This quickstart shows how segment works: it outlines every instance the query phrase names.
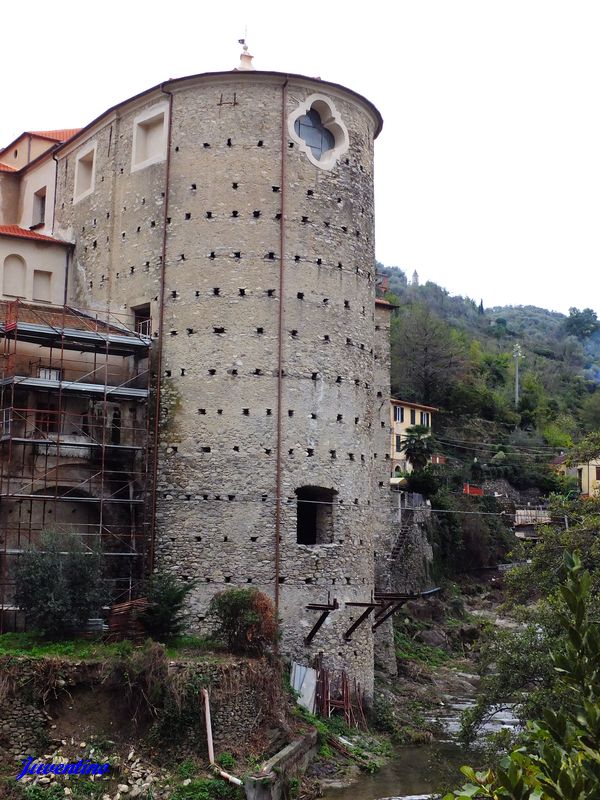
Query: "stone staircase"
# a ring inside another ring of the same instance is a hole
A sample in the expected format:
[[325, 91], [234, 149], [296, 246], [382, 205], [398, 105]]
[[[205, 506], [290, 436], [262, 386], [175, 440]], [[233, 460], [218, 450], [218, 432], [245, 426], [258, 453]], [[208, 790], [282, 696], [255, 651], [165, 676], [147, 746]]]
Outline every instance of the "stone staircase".
[[409, 525], [401, 525], [399, 533], [393, 546], [391, 552], [391, 560], [394, 561], [400, 554], [403, 548], [409, 533], [410, 527]]

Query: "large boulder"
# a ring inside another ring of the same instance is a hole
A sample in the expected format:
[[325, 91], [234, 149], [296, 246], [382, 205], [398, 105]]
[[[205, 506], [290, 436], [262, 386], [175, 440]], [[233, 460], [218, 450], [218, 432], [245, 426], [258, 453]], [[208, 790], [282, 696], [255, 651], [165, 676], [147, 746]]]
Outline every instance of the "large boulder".
[[448, 642], [446, 636], [441, 630], [434, 628], [421, 631], [417, 634], [417, 640], [429, 646], [438, 647], [445, 649], [448, 649]]

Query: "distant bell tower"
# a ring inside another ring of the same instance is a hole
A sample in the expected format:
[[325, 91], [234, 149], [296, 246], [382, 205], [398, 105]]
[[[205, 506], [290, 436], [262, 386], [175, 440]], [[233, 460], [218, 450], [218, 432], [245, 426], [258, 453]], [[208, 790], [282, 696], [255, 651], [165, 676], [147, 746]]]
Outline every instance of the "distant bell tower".
[[419, 276], [417, 271], [415, 270], [413, 273], [412, 278], [411, 285], [415, 286], [419, 286]]

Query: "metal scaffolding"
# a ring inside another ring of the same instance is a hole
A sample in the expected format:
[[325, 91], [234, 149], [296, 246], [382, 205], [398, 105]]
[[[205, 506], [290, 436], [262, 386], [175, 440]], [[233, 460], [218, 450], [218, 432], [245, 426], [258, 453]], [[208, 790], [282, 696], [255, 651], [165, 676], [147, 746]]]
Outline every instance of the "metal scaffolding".
[[150, 523], [149, 427], [150, 339], [146, 320], [137, 323], [135, 332], [113, 313], [80, 311], [73, 308], [29, 304], [18, 301], [0, 302], [0, 336], [3, 340], [0, 367], [0, 632], [17, 629], [23, 624], [14, 602], [13, 565], [25, 548], [37, 542], [41, 533], [47, 530], [77, 534], [87, 545], [99, 542], [106, 557], [106, 577], [113, 602], [131, 599], [145, 570]]

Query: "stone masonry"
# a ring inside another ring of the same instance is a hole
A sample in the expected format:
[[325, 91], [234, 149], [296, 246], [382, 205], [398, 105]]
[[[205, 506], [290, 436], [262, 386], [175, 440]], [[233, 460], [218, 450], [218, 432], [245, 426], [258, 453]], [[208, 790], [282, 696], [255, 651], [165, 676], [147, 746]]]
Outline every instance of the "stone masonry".
[[[370, 601], [375, 586], [374, 551], [389, 540], [389, 307], [375, 302], [373, 177], [373, 142], [381, 127], [381, 116], [367, 100], [347, 89], [315, 79], [271, 73], [233, 72], [192, 76], [150, 90], [109, 110], [58, 151], [56, 234], [76, 243], [67, 292], [71, 303], [125, 314], [149, 303], [161, 374], [161, 420], [158, 455], [156, 529], [156, 565], [183, 579], [197, 581], [192, 600], [196, 628], [200, 629], [212, 594], [232, 586], [253, 586], [274, 596], [277, 588], [285, 653], [306, 664], [321, 651], [329, 667], [344, 668], [372, 694], [373, 640], [370, 622], [361, 626], [347, 643], [342, 634], [362, 611], [345, 603]], [[313, 94], [336, 115], [336, 160], [329, 169], [314, 165], [290, 131], [289, 118]], [[155, 108], [170, 120], [164, 158], [141, 169], [131, 170], [136, 119]], [[326, 543], [297, 543], [297, 489], [317, 486], [330, 492], [331, 501], [318, 501], [330, 527]], [[77, 157], [92, 144], [95, 148], [93, 191], [74, 203]], [[308, 648], [303, 641], [320, 614], [306, 604], [328, 602], [328, 597], [339, 602]], [[281, 516], [278, 569], [275, 558], [278, 446]], [[347, 147], [339, 132], [347, 128]]]

